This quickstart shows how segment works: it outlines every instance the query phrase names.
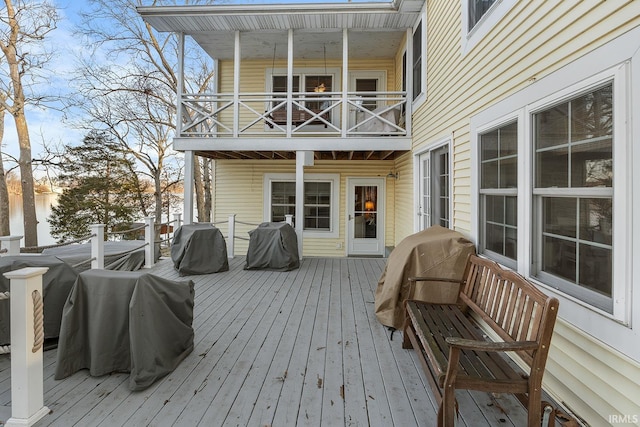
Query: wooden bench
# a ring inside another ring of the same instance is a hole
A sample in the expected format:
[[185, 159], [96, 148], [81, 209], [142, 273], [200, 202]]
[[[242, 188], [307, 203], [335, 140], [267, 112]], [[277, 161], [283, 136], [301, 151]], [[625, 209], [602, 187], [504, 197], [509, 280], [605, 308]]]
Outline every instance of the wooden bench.
[[[409, 278], [411, 286], [426, 285], [430, 282], [444, 282], [461, 283], [457, 304], [433, 304], [409, 299], [405, 302], [406, 314], [404, 329], [403, 348], [415, 348], [438, 402], [438, 426], [453, 427], [456, 414], [455, 389], [463, 389], [515, 394], [528, 410], [528, 427], [540, 426], [542, 405], [541, 396], [542, 379], [558, 309], [558, 300], [547, 296], [517, 273], [501, 268], [497, 263], [470, 254], [461, 281], [421, 277]], [[528, 367], [527, 372], [523, 372], [508, 356], [506, 352], [515, 352]], [[481, 324], [493, 338], [480, 328]]]

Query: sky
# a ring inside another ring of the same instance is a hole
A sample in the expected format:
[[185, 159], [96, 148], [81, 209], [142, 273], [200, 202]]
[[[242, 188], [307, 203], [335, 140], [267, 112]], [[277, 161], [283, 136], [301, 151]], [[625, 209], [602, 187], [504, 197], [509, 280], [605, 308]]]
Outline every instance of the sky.
[[[49, 83], [54, 91], [64, 91], [69, 85], [68, 77], [71, 73], [73, 68], [73, 50], [81, 48], [73, 35], [73, 27], [78, 21], [78, 11], [87, 6], [85, 1], [79, 0], [54, 0], [60, 16], [58, 26], [50, 36], [55, 42], [55, 55], [48, 66], [53, 72], [53, 76]], [[62, 113], [52, 108], [40, 109], [29, 107], [26, 111], [27, 120], [32, 148], [32, 156], [36, 159], [43, 150], [43, 143], [49, 144], [81, 142], [85, 132], [76, 129], [64, 120]], [[2, 143], [2, 151], [15, 157], [19, 154], [17, 139], [13, 117], [7, 114], [5, 118], [5, 133]], [[35, 174], [37, 178], [43, 177], [44, 171], [37, 170]], [[13, 167], [16, 164], [8, 164]]]
[[[60, 17], [57, 28], [49, 36], [49, 40], [55, 48], [55, 56], [47, 66], [53, 73], [52, 78], [47, 82], [51, 89], [57, 92], [63, 92], [69, 88], [69, 77], [72, 73], [74, 68], [74, 51], [84, 48], [78, 41], [78, 37], [73, 34], [74, 27], [80, 23], [79, 12], [88, 10], [90, 6], [89, 0], [52, 0], [57, 6]], [[65, 144], [80, 144], [86, 132], [75, 128], [65, 119], [62, 113], [53, 108], [39, 109], [28, 107], [26, 111], [27, 121], [29, 127], [33, 158], [38, 158], [43, 151], [43, 144], [50, 146]], [[16, 133], [13, 118], [9, 115], [5, 115], [5, 133], [2, 143], [2, 151], [17, 158], [19, 153]], [[319, 2], [344, 2], [349, 0], [217, 0], [221, 3], [296, 3]], [[39, 179], [46, 175], [42, 169], [36, 169], [33, 174]], [[5, 168], [15, 166], [15, 163], [5, 163]], [[389, 1], [387, 0], [372, 0], [376, 1]]]

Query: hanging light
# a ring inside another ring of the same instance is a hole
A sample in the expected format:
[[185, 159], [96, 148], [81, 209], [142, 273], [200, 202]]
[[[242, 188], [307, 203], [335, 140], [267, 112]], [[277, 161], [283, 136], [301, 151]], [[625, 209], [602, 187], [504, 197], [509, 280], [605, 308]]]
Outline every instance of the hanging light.
[[[325, 92], [326, 88], [324, 82], [320, 83], [319, 78], [318, 76], [318, 79], [317, 84], [314, 88], [314, 92], [319, 93]], [[326, 47], [327, 46], [323, 45], [323, 55], [324, 61], [325, 77], [327, 73], [326, 56]]]

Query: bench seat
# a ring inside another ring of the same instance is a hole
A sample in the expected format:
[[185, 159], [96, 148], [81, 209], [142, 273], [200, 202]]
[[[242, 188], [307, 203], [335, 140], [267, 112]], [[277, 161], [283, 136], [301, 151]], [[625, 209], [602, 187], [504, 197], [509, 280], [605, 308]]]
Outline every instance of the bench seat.
[[[532, 284], [516, 273], [502, 268], [494, 262], [471, 254], [468, 259], [456, 304], [445, 304], [411, 300], [405, 302], [406, 317], [404, 329], [403, 348], [415, 348], [439, 405], [438, 426], [453, 427], [456, 410], [455, 389], [461, 389], [500, 393], [513, 393], [528, 410], [528, 427], [540, 426], [542, 403], [542, 379], [558, 308], [558, 300], [545, 295]], [[413, 285], [437, 282], [454, 282], [450, 279], [418, 277], [409, 279]], [[528, 368], [523, 371], [508, 354], [515, 353]]]

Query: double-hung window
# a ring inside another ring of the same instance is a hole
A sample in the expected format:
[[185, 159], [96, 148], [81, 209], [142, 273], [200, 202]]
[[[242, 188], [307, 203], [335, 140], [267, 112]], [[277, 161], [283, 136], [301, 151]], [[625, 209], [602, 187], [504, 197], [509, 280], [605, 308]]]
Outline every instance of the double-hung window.
[[480, 153], [480, 247], [481, 252], [489, 254], [503, 263], [512, 267], [516, 267], [517, 253], [517, 215], [518, 211], [517, 194], [518, 185], [517, 180], [517, 133], [518, 122], [513, 122], [485, 132], [479, 135]]
[[[317, 236], [333, 237], [338, 231], [337, 195], [338, 177], [330, 174], [326, 175], [310, 175], [305, 179], [304, 188], [304, 217], [303, 228], [305, 233]], [[277, 222], [285, 221], [287, 214], [292, 215], [294, 223], [296, 222], [295, 212], [296, 204], [296, 185], [294, 177], [286, 174], [266, 174], [265, 179], [265, 190], [265, 215], [268, 221]]]
[[543, 281], [608, 312], [612, 311], [613, 250], [612, 241], [613, 213], [613, 156], [614, 134], [613, 82], [609, 82], [562, 102], [535, 112], [532, 117], [534, 164], [533, 181], [535, 245], [534, 255], [535, 265], [533, 273]]

